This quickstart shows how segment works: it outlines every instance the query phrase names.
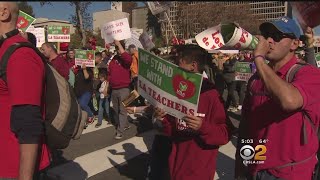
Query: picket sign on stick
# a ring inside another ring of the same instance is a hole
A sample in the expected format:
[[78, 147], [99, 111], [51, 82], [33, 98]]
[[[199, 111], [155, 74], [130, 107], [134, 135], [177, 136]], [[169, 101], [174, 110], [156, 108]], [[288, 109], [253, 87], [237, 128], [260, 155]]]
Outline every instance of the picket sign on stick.
[[118, 41], [131, 38], [131, 34], [128, 19], [126, 18], [122, 18], [124, 19], [120, 19], [113, 21], [105, 23], [102, 27], [102, 38], [105, 39], [105, 43], [112, 43], [115, 41], [113, 40], [118, 40]]

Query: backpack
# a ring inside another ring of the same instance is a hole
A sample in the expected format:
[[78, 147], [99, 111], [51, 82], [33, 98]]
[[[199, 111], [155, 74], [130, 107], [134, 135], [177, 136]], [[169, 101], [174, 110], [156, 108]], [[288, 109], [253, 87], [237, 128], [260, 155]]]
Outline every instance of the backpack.
[[0, 64], [0, 77], [7, 83], [6, 74], [6, 70], [9, 58], [14, 52], [16, 50], [22, 47], [27, 47], [33, 49], [41, 58], [44, 64], [45, 68], [45, 118], [44, 122], [45, 128], [45, 135], [46, 143], [50, 148], [57, 149], [62, 149], [66, 148], [69, 144], [71, 139], [79, 139], [81, 135], [85, 125], [88, 116], [86, 112], [81, 110], [73, 89], [67, 81], [50, 65], [48, 63], [46, 59], [40, 51], [29, 42], [20, 42], [12, 45], [8, 48], [2, 57]]
[[[311, 118], [307, 112], [303, 110], [302, 111], [304, 118], [304, 120], [302, 129], [303, 143], [306, 144], [308, 143], [306, 128], [306, 123], [309, 123], [311, 126], [313, 130], [313, 131], [317, 133], [318, 140], [320, 140], [320, 134], [319, 127], [316, 127], [316, 126], [311, 119]], [[310, 64], [307, 63], [302, 61], [300, 62], [298, 62], [291, 67], [288, 71], [286, 75], [286, 80], [289, 84], [290, 83], [292, 82], [294, 78], [296, 73], [303, 67]], [[315, 156], [311, 156], [304, 160], [297, 162], [290, 163], [279, 166], [274, 168], [275, 169], [280, 169], [285, 167], [292, 166], [303, 163], [309, 160]], [[320, 180], [320, 175], [319, 171], [320, 169], [320, 165], [319, 161], [318, 162], [315, 167], [312, 178], [312, 180]], [[257, 73], [255, 73], [248, 83], [248, 91], [250, 86], [251, 87], [252, 87], [255, 80], [255, 78], [257, 75]], [[318, 147], [317, 155], [318, 159], [319, 159], [320, 155], [320, 150]], [[259, 96], [267, 95], [264, 93], [260, 93], [262, 94], [255, 94]]]

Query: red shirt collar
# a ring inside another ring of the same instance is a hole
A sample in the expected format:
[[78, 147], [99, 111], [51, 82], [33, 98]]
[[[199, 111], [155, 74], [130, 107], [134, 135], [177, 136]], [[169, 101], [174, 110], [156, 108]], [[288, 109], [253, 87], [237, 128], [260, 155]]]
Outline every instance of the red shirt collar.
[[290, 59], [290, 60], [277, 71], [277, 74], [281, 75], [279, 76], [284, 76], [292, 66], [298, 62], [297, 58], [294, 56]]

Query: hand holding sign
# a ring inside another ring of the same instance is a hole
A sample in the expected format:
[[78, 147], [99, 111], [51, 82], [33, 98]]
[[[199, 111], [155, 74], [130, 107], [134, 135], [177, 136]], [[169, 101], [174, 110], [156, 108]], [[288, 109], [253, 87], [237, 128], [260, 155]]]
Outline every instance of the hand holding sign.
[[311, 27], [307, 27], [307, 28], [304, 34], [307, 38], [306, 44], [308, 48], [313, 47], [314, 41], [315, 43], [314, 35], [313, 31]]
[[191, 116], [193, 115], [188, 115], [183, 118], [183, 119], [186, 123], [187, 127], [188, 127], [196, 131], [197, 131], [201, 128], [202, 124], [202, 120], [203, 121], [201, 117]]

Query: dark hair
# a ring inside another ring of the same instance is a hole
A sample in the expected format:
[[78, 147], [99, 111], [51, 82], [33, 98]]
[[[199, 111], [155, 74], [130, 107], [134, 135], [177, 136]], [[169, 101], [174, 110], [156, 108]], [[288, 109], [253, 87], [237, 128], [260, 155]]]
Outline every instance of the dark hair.
[[54, 44], [49, 42], [47, 42], [43, 44], [50, 48], [54, 50], [54, 52], [58, 53], [57, 52], [57, 50]]
[[69, 61], [71, 60], [68, 55], [70, 51], [76, 52], [75, 51], [75, 50], [71, 48], [69, 48], [66, 53], [66, 60]]
[[36, 48], [37, 42], [37, 41], [36, 37], [33, 33], [27, 32], [28, 40], [28, 41], [34, 45]]
[[191, 44], [187, 44], [189, 45], [183, 45], [178, 48], [178, 58], [179, 60], [182, 59], [188, 63], [192, 63], [193, 61], [197, 62], [199, 71], [201, 72], [204, 71], [204, 67], [207, 63], [208, 59], [208, 52], [204, 50], [204, 49], [197, 45]]
[[97, 57], [102, 57], [102, 53], [100, 52], [96, 52], [95, 55]]
[[99, 72], [98, 77], [102, 77], [107, 78], [107, 76], [108, 76], [106, 71], [99, 69]]
[[133, 44], [130, 44], [128, 47], [128, 49], [133, 49], [137, 47]]

